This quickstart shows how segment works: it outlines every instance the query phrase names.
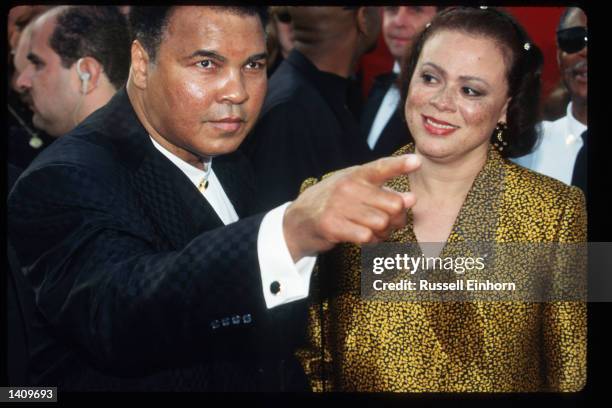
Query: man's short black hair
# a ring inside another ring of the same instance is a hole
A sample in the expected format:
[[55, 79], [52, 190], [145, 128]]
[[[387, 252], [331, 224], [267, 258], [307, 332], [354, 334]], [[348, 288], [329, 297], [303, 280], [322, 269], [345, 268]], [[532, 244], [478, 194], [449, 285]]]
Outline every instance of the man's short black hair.
[[101, 64], [106, 75], [115, 88], [120, 89], [125, 83], [129, 74], [130, 58], [130, 35], [127, 20], [116, 6], [69, 6], [57, 15], [57, 25], [50, 38], [50, 46], [59, 56], [64, 67], [69, 68], [79, 59], [85, 57], [91, 57], [95, 59]]
[[[156, 57], [156, 53], [160, 44], [175, 6], [162, 7], [160, 6], [136, 6], [131, 8], [129, 15], [130, 26], [132, 33], [132, 39], [138, 40], [148, 54], [151, 61], [155, 61]], [[212, 6], [238, 15], [259, 16], [263, 26], [265, 29], [268, 19], [268, 13], [266, 7], [251, 6]]]

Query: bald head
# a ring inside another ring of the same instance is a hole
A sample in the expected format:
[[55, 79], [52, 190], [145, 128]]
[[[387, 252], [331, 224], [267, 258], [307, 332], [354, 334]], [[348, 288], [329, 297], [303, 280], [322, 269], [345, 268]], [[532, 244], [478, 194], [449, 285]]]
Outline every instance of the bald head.
[[559, 22], [557, 27], [557, 31], [559, 31], [563, 29], [568, 28], [570, 19], [572, 19], [577, 15], [581, 14], [584, 15], [584, 11], [581, 8], [577, 7], [567, 7], [564, 11], [560, 17]]
[[42, 31], [44, 30], [49, 31], [52, 33], [57, 23], [57, 17], [61, 12], [66, 10], [70, 6], [58, 6], [50, 9], [40, 15], [32, 22], [33, 28], [36, 31]]
[[294, 41], [308, 44], [316, 44], [340, 38], [355, 27], [356, 22], [355, 10], [338, 7], [331, 7], [293, 6], [287, 8], [290, 14], [294, 32]]
[[[375, 47], [381, 26], [381, 17], [378, 9], [374, 7], [301, 7], [293, 6], [288, 8], [291, 20], [295, 48], [304, 54], [320, 69], [346, 76], [346, 71], [351, 69], [342, 66], [353, 66], [362, 55]], [[328, 69], [322, 69], [322, 65], [328, 67]]]
[[10, 9], [8, 16], [7, 26], [10, 49], [15, 50], [18, 45], [19, 39], [25, 27], [28, 23], [32, 22], [34, 18], [50, 8], [49, 6], [15, 6]]

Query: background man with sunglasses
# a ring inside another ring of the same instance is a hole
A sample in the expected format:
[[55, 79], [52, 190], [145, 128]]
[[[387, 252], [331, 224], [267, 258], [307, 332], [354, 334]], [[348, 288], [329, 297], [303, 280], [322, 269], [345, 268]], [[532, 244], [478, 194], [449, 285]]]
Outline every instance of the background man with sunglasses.
[[586, 153], [587, 107], [587, 16], [580, 8], [570, 7], [562, 14], [557, 31], [557, 41], [558, 49], [557, 58], [561, 75], [570, 95], [570, 102], [567, 107], [566, 116], [552, 122], [546, 121], [542, 122], [542, 136], [540, 145], [530, 154], [517, 159], [518, 163], [533, 170], [560, 180], [568, 184], [576, 185], [584, 189], [586, 185]]

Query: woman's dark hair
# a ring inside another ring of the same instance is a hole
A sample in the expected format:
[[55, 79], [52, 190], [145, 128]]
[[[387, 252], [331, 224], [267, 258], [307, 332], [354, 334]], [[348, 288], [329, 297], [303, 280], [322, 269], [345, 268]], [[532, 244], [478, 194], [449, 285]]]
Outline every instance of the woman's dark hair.
[[[173, 11], [177, 6], [135, 6], [130, 9], [129, 19], [132, 37], [140, 42], [152, 61], [156, 61], [156, 54]], [[262, 27], [266, 26], [268, 18], [267, 8], [263, 6], [210, 6], [239, 15], [258, 16], [262, 23]]]
[[[435, 16], [431, 23], [418, 37], [403, 64], [400, 82], [403, 107], [405, 104], [411, 80], [424, 45], [435, 33], [445, 30], [458, 31], [473, 35], [486, 37], [496, 41], [502, 50], [505, 64], [508, 69], [506, 75], [510, 100], [507, 110], [507, 128], [502, 138], [509, 144], [501, 153], [503, 157], [518, 157], [531, 152], [538, 139], [538, 131], [541, 69], [543, 60], [542, 53], [515, 19], [506, 13], [494, 8], [481, 8], [455, 7], [443, 10]], [[497, 136], [494, 130], [491, 136], [491, 142]]]

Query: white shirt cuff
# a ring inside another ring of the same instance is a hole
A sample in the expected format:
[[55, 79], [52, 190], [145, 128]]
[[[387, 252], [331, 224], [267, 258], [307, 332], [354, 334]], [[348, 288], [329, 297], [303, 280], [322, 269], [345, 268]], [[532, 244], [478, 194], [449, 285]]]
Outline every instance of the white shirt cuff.
[[257, 248], [264, 298], [266, 305], [268, 309], [294, 301], [306, 298], [309, 292], [310, 278], [315, 265], [317, 256], [310, 256], [304, 257], [294, 263], [286, 243], [283, 230], [283, 221], [285, 212], [290, 202], [288, 202], [270, 211], [264, 216], [258, 233]]

